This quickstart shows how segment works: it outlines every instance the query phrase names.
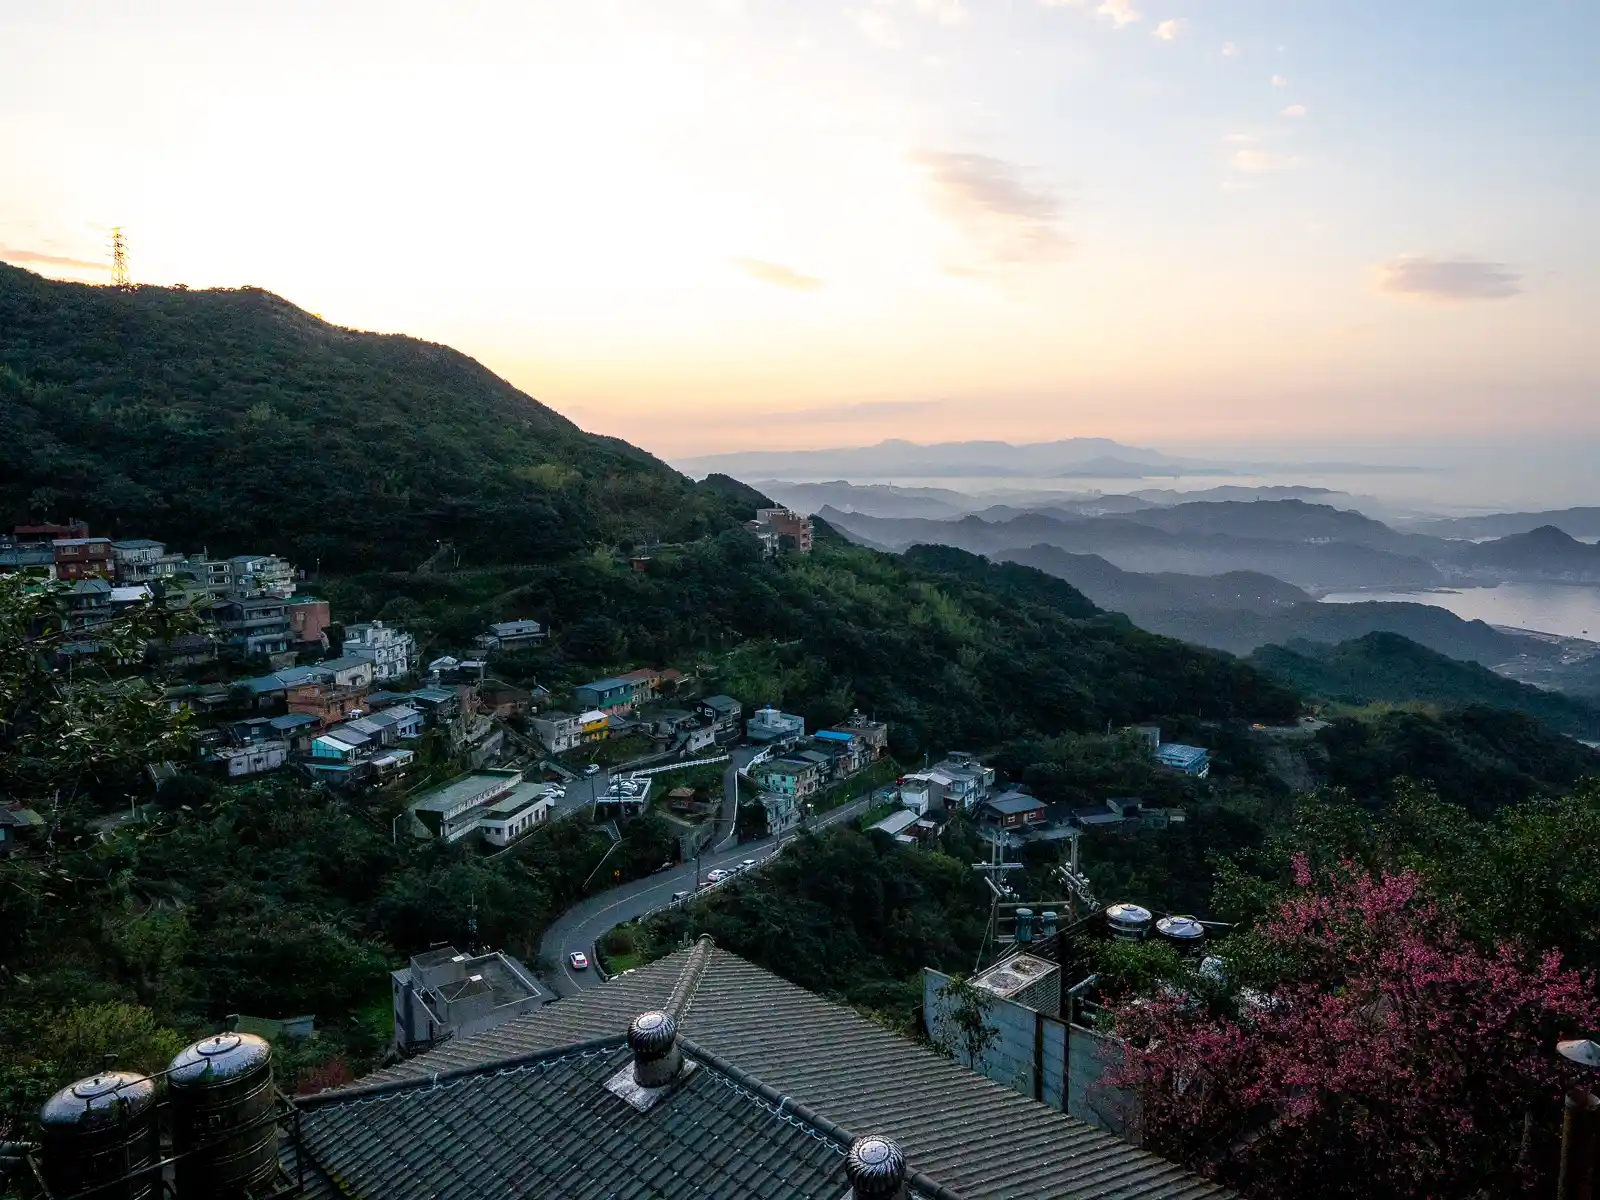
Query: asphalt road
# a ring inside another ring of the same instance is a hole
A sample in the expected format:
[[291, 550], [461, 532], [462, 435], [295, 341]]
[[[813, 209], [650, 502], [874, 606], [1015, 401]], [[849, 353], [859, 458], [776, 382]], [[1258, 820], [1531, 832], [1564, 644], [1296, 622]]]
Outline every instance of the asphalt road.
[[759, 746], [737, 746], [730, 749], [730, 760], [723, 774], [723, 802], [713, 834], [712, 845], [716, 845], [731, 835], [735, 829], [737, 817], [738, 775], [764, 748]]
[[[560, 997], [600, 984], [599, 976], [593, 969], [574, 971], [567, 957], [570, 951], [580, 950], [593, 960], [595, 942], [611, 928], [668, 905], [676, 892], [696, 890], [696, 864], [690, 863], [594, 894], [571, 908], [547, 929], [540, 946], [541, 957], [552, 964], [551, 972], [542, 977]], [[777, 851], [778, 839], [769, 838], [733, 848], [721, 854], [703, 856], [698, 867], [701, 877], [712, 869], [731, 866], [750, 858], [762, 863]], [[822, 815], [810, 824], [816, 830], [855, 817], [866, 810], [870, 797], [864, 797]]]

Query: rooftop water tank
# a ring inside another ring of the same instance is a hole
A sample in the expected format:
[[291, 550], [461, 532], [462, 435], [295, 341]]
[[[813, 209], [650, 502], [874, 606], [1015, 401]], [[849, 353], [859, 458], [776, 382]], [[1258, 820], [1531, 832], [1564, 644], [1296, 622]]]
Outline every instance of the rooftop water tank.
[[172, 1062], [167, 1078], [174, 1151], [179, 1154], [195, 1151], [176, 1163], [176, 1181], [178, 1196], [235, 1197], [269, 1179], [277, 1168], [277, 1131], [273, 1116], [275, 1099], [270, 1045], [258, 1036], [229, 1032], [204, 1039], [183, 1050]]
[[1148, 909], [1136, 904], [1124, 902], [1111, 905], [1104, 911], [1110, 933], [1113, 938], [1121, 940], [1140, 940], [1147, 936], [1153, 920], [1152, 914]]
[[1205, 935], [1205, 928], [1198, 919], [1188, 915], [1171, 915], [1158, 920], [1155, 926], [1158, 937], [1186, 953], [1197, 949], [1202, 945]]
[[1058, 916], [1054, 910], [1045, 910], [1040, 916], [1039, 937], [1044, 938], [1050, 938], [1056, 936]]
[[1034, 913], [1030, 908], [1019, 907], [1015, 912], [1014, 942], [1021, 944], [1027, 944], [1033, 942], [1034, 928]]
[[[64, 1197], [121, 1180], [159, 1160], [159, 1141], [155, 1117], [156, 1085], [147, 1077], [127, 1072], [107, 1071], [75, 1083], [55, 1094], [40, 1110], [42, 1168], [51, 1193]], [[154, 1170], [104, 1194], [124, 1200], [142, 1200], [154, 1196], [161, 1180]]]

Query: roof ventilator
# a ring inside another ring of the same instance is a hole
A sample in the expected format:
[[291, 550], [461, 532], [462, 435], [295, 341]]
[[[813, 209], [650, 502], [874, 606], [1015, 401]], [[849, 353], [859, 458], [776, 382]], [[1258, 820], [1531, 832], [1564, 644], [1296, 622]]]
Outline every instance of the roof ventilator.
[[605, 1087], [640, 1111], [646, 1111], [669, 1093], [699, 1065], [684, 1059], [678, 1040], [677, 1022], [667, 1012], [651, 1010], [636, 1016], [630, 1023], [627, 1034], [627, 1043], [633, 1055], [632, 1062], [619, 1070], [606, 1082]]
[[878, 1134], [856, 1138], [850, 1145], [845, 1161], [846, 1176], [851, 1188], [851, 1200], [907, 1200], [907, 1166], [904, 1154], [895, 1142]]

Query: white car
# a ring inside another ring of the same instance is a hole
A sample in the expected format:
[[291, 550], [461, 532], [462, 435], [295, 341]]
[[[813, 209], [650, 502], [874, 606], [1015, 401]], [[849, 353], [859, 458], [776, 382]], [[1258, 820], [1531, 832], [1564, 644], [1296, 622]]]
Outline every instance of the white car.
[[589, 965], [589, 961], [586, 955], [580, 951], [573, 951], [569, 953], [569, 961], [573, 969], [578, 970], [583, 970], [587, 969]]
[[585, 768], [584, 772], [585, 776], [592, 776], [596, 774], [600, 771], [600, 765], [591, 763]]
[[731, 876], [732, 872], [724, 869], [714, 869], [706, 873], [706, 880], [713, 883], [719, 882]]
[[745, 859], [740, 865], [740, 871], [747, 871], [757, 866], [758, 862], [754, 859]]

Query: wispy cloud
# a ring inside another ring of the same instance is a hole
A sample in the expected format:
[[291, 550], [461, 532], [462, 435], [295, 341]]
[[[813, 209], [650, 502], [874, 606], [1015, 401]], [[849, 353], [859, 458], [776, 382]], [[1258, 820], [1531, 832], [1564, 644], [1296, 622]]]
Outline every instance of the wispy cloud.
[[108, 266], [105, 261], [94, 261], [30, 250], [0, 246], [0, 261], [16, 264], [50, 265], [76, 268], [105, 270]]
[[987, 155], [924, 150], [913, 153], [913, 162], [924, 170], [935, 207], [954, 222], [991, 261], [1013, 263], [1048, 260], [1059, 257], [1069, 245], [1062, 227], [1061, 203], [1050, 188], [1027, 184], [1017, 166]]
[[1295, 104], [1286, 107], [1280, 111], [1280, 115], [1287, 118], [1297, 118], [1304, 117], [1307, 112], [1306, 106], [1299, 104]]
[[1187, 23], [1182, 19], [1166, 19], [1157, 24], [1151, 34], [1158, 39], [1171, 42], [1177, 39]]
[[1460, 302], [1509, 298], [1521, 293], [1521, 275], [1503, 263], [1466, 258], [1438, 259], [1422, 255], [1407, 254], [1398, 256], [1378, 268], [1378, 287], [1384, 292], [1447, 302]]
[[1221, 52], [1222, 56], [1227, 57], [1237, 57], [1240, 52], [1238, 46], [1234, 43], [1230, 41], [1222, 43]]
[[[1103, 0], [1093, 9], [1097, 15], [1107, 18], [1119, 29], [1142, 19], [1142, 14], [1133, 6], [1133, 0]], [[1042, 6], [1053, 8], [1082, 7], [1086, 0], [1038, 0]]]
[[1098, 15], [1108, 18], [1118, 29], [1142, 19], [1142, 14], [1133, 7], [1132, 0], [1104, 0], [1095, 10]]
[[754, 279], [766, 284], [795, 291], [816, 291], [824, 286], [824, 280], [804, 274], [781, 264], [758, 259], [738, 257], [730, 260], [732, 265]]
[[1235, 132], [1224, 135], [1222, 141], [1232, 144], [1253, 144], [1259, 140], [1258, 136], [1252, 133], [1240, 132]]
[[1271, 76], [1271, 84], [1276, 87], [1286, 87], [1288, 83], [1287, 79], [1281, 75], [1275, 74]]
[[1248, 173], [1264, 173], [1289, 169], [1298, 165], [1298, 159], [1291, 155], [1284, 155], [1262, 150], [1240, 150], [1233, 155], [1230, 161], [1235, 169]]

